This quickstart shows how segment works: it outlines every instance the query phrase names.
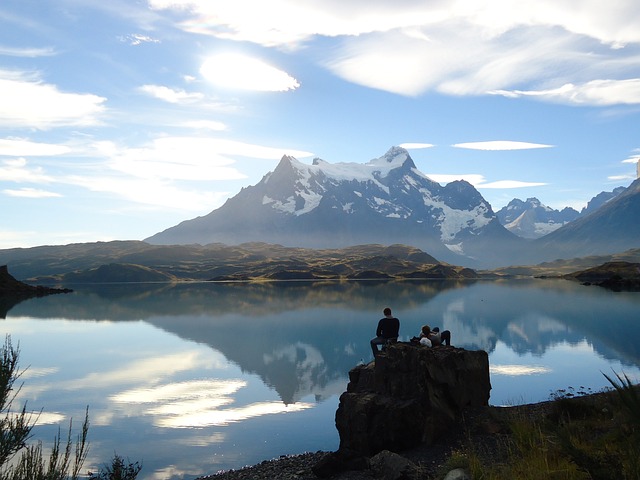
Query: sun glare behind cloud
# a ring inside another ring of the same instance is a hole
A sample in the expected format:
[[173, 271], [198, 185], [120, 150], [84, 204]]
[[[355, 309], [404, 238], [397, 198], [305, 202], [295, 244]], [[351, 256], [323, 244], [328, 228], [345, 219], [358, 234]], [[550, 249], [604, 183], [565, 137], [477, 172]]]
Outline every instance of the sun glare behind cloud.
[[200, 68], [200, 72], [204, 78], [216, 85], [227, 88], [261, 91], [283, 91], [294, 90], [300, 86], [298, 81], [285, 72], [258, 59], [238, 54], [227, 53], [213, 56], [206, 59]]

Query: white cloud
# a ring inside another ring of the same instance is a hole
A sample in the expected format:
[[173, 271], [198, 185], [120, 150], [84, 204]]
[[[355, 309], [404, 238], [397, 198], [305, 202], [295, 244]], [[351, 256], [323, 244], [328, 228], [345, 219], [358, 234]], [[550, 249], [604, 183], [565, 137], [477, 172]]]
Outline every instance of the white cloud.
[[271, 46], [277, 44], [284, 45], [302, 41], [314, 35], [332, 36], [345, 35], [355, 36], [376, 31], [382, 32], [394, 29], [436, 25], [446, 21], [454, 21], [481, 28], [485, 37], [495, 36], [522, 26], [556, 27], [577, 34], [595, 38], [600, 42], [618, 47], [627, 43], [640, 41], [640, 36], [636, 27], [640, 20], [640, 15], [634, 0], [615, 0], [615, 8], [602, 8], [602, 4], [594, 0], [586, 0], [578, 10], [571, 0], [541, 0], [537, 2], [508, 2], [501, 0], [478, 2], [471, 0], [421, 2], [414, 0], [400, 0], [393, 2], [357, 0], [346, 2], [335, 0], [313, 0], [302, 3], [294, 0], [275, 0], [268, 2], [257, 0], [240, 0], [213, 4], [207, 0], [149, 0], [150, 6], [155, 9], [171, 9], [180, 12], [180, 25], [183, 29], [219, 37], [253, 42]]
[[534, 149], [543, 148], [549, 148], [553, 145], [539, 144], [526, 142], [510, 141], [484, 141], [480, 142], [470, 142], [451, 145], [454, 147], [459, 148], [491, 151], [512, 150]]
[[[264, 159], [279, 159], [286, 154], [301, 157], [312, 156], [308, 152], [250, 144], [232, 140], [198, 137], [165, 137], [156, 139], [146, 146], [135, 148], [128, 148], [118, 152], [116, 147], [111, 145], [110, 166], [115, 170], [142, 178], [153, 178], [173, 180], [234, 180], [247, 177], [232, 166], [235, 162], [234, 156], [240, 156]], [[100, 151], [108, 152], [109, 145], [99, 144]]]
[[312, 156], [312, 153], [284, 148], [269, 147], [230, 140], [201, 137], [162, 137], [140, 147], [123, 147], [108, 141], [97, 142], [85, 148], [85, 156], [103, 158], [105, 163], [95, 166], [96, 171], [90, 175], [70, 175], [56, 177], [57, 182], [73, 185], [97, 192], [109, 193], [137, 204], [159, 208], [195, 212], [209, 211], [222, 203], [229, 195], [228, 191], [213, 191], [210, 187], [203, 190], [196, 185], [181, 182], [195, 182], [241, 180], [247, 176], [235, 166], [237, 157], [276, 160], [286, 154], [302, 157]]
[[50, 47], [39, 48], [17, 47], [12, 47], [0, 45], [0, 55], [19, 57], [32, 58], [56, 55], [56, 51]]
[[485, 183], [487, 178], [480, 174], [428, 174], [427, 177], [439, 183], [444, 184], [459, 180], [463, 180], [471, 184], [478, 189], [484, 188], [487, 189], [508, 189], [534, 187], [547, 185], [547, 183], [535, 182], [528, 182], [513, 180], [503, 180]]
[[[340, 77], [361, 85], [409, 96], [418, 95], [430, 90], [456, 95], [484, 94], [490, 92], [506, 95], [533, 95], [537, 98], [583, 104], [603, 105], [640, 103], [635, 85], [638, 61], [635, 49], [624, 46], [640, 43], [640, 10], [634, 0], [615, 0], [615, 6], [606, 9], [596, 0], [585, 0], [577, 10], [572, 0], [542, 0], [535, 2], [522, 2], [458, 0], [454, 2], [403, 0], [391, 2], [312, 0], [303, 3], [293, 0], [241, 0], [212, 3], [206, 0], [149, 0], [150, 6], [158, 11], [175, 11], [178, 26], [184, 30], [242, 42], [247, 41], [284, 50], [305, 47], [313, 48], [315, 39], [321, 37], [338, 39], [330, 49], [325, 49], [322, 64]], [[563, 85], [575, 85], [573, 93], [563, 90]]]
[[403, 143], [399, 145], [399, 146], [406, 149], [420, 149], [431, 148], [435, 146], [433, 144], [423, 143]]
[[285, 72], [270, 65], [258, 59], [242, 55], [229, 53], [212, 56], [203, 62], [200, 71], [204, 78], [214, 84], [225, 88], [264, 91], [283, 91], [294, 90], [300, 86], [298, 81]]
[[66, 126], [84, 126], [95, 125], [99, 123], [98, 119], [105, 109], [103, 104], [107, 99], [96, 95], [88, 94], [67, 93], [59, 91], [56, 86], [28, 78], [26, 74], [0, 71], [0, 126], [15, 128], [20, 127], [43, 129]]
[[34, 142], [22, 139], [15, 139], [0, 139], [0, 156], [46, 156], [61, 155], [70, 152], [71, 150], [68, 146], [55, 144]]
[[122, 42], [128, 43], [133, 46], [137, 46], [146, 43], [160, 43], [160, 40], [151, 37], [147, 35], [135, 33], [119, 37]]
[[41, 167], [31, 168], [27, 168], [27, 160], [23, 158], [19, 158], [17, 159], [7, 160], [0, 162], [0, 181], [40, 183], [49, 183], [53, 181], [53, 178], [48, 175], [46, 175]]
[[534, 97], [549, 101], [569, 104], [607, 106], [611, 105], [640, 104], [640, 77], [622, 80], [595, 80], [577, 85], [569, 83], [555, 89], [532, 91], [515, 90], [511, 91], [503, 90], [496, 90], [488, 93], [514, 98], [521, 97]]
[[640, 162], [640, 155], [634, 155], [636, 156], [632, 156], [622, 161], [622, 163], [628, 163], [635, 164]]
[[632, 163], [634, 164], [639, 162], [640, 160], [640, 156], [634, 156], [632, 157], [631, 157], [622, 161], [622, 163]]
[[43, 198], [62, 197], [62, 195], [58, 193], [43, 190], [39, 189], [29, 188], [23, 188], [18, 190], [10, 189], [6, 189], [2, 191], [5, 195], [14, 197], [31, 198]]
[[193, 103], [201, 100], [205, 97], [202, 93], [194, 92], [190, 93], [180, 89], [175, 90], [165, 86], [155, 85], [143, 85], [140, 90], [156, 98], [163, 100], [167, 102], [176, 104], [181, 103]]

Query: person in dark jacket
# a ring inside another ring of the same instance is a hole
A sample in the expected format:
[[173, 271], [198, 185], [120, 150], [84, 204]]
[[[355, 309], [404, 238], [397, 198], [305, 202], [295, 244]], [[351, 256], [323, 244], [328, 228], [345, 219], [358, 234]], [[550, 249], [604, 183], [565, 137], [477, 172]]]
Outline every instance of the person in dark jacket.
[[378, 345], [386, 345], [390, 343], [394, 343], [397, 341], [399, 334], [399, 329], [400, 325], [399, 320], [392, 315], [391, 309], [388, 307], [383, 310], [385, 316], [379, 320], [376, 332], [376, 337], [370, 341], [371, 346], [374, 357], [375, 358], [379, 352]]

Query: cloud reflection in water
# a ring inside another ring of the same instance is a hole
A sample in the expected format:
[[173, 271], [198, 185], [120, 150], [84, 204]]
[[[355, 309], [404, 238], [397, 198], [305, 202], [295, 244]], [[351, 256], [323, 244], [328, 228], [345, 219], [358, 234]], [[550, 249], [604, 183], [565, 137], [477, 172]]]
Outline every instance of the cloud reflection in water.
[[541, 374], [550, 373], [552, 369], [544, 366], [526, 365], [517, 365], [490, 365], [490, 372], [492, 375], [519, 376]]
[[240, 380], [199, 380], [197, 381], [181, 382], [150, 388], [134, 389], [111, 396], [112, 400], [119, 403], [136, 404], [151, 404], [144, 413], [154, 417], [154, 425], [159, 427], [176, 428], [195, 428], [209, 426], [221, 426], [259, 416], [300, 411], [313, 407], [314, 405], [302, 402], [287, 406], [280, 402], [258, 402], [236, 408], [222, 408], [234, 404], [233, 396], [242, 388], [247, 387], [247, 382]]

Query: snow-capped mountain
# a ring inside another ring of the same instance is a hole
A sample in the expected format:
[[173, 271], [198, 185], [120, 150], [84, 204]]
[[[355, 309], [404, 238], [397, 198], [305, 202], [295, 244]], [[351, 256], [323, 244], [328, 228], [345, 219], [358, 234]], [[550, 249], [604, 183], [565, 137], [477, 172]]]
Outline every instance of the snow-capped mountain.
[[537, 198], [533, 197], [523, 201], [519, 199], [514, 199], [496, 213], [498, 219], [504, 225], [506, 229], [519, 236], [524, 238], [533, 239], [539, 238], [556, 230], [571, 221], [575, 220], [580, 214], [574, 208], [566, 207], [561, 211], [553, 209], [541, 203]]
[[460, 180], [441, 186], [419, 171], [405, 149], [393, 147], [386, 154], [367, 163], [330, 163], [316, 158], [310, 166], [290, 156], [284, 156], [273, 172], [266, 174], [258, 184], [244, 188], [221, 207], [202, 217], [188, 220], [146, 239], [152, 244], [205, 244], [217, 242], [232, 244], [256, 241], [303, 247], [324, 248], [376, 243], [388, 245], [398, 243], [417, 246], [442, 261], [469, 266], [484, 266], [500, 264], [517, 251], [523, 240], [509, 232], [501, 225], [491, 207], [470, 183]]

